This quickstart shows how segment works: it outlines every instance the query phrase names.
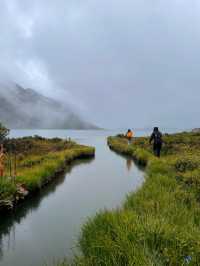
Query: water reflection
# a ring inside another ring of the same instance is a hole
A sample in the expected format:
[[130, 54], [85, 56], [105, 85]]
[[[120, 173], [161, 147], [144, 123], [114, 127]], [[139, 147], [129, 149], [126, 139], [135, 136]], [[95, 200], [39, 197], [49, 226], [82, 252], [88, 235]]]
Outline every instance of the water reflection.
[[127, 158], [126, 161], [127, 170], [130, 171], [133, 165], [133, 160], [131, 158]]
[[15, 229], [16, 225], [22, 223], [22, 222], [30, 212], [31, 212], [38, 209], [43, 199], [49, 196], [57, 190], [60, 185], [62, 185], [65, 179], [66, 175], [70, 174], [74, 166], [91, 163], [94, 159], [95, 158], [92, 158], [88, 159], [84, 159], [78, 160], [66, 167], [65, 171], [61, 174], [40, 192], [39, 192], [31, 197], [21, 204], [17, 208], [13, 213], [1, 214], [0, 219], [0, 262], [2, 259], [5, 251], [11, 250], [15, 250], [16, 241], [15, 240]]
[[128, 172], [132, 171], [132, 169], [135, 165], [139, 170], [144, 171], [145, 169], [145, 167], [141, 165], [139, 165], [136, 161], [135, 162], [133, 158], [127, 155], [122, 154], [116, 151], [112, 150], [113, 149], [109, 147], [110, 151], [114, 153], [118, 156], [124, 158], [126, 163], [126, 167], [128, 171]]

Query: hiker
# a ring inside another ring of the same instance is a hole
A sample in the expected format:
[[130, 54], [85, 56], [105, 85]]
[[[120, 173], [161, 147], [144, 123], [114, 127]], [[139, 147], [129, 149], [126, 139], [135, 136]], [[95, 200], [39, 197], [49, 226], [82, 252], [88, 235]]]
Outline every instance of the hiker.
[[4, 151], [3, 144], [1, 144], [0, 149], [0, 177], [3, 177], [4, 175], [4, 164], [5, 156]]
[[128, 139], [129, 144], [130, 144], [133, 137], [133, 133], [129, 128], [126, 134], [126, 138]]
[[153, 133], [152, 134], [150, 138], [150, 144], [151, 144], [153, 140], [153, 149], [155, 156], [160, 157], [160, 154], [162, 146], [163, 141], [162, 138], [162, 133], [160, 132], [158, 127], [154, 127]]

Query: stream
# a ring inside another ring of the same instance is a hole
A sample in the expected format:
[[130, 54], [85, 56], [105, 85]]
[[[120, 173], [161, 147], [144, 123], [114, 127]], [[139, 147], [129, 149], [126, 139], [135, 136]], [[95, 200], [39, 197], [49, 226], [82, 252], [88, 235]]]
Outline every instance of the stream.
[[[127, 193], [137, 190], [142, 184], [144, 180], [143, 173], [130, 158], [121, 156], [111, 151], [107, 145], [106, 141], [106, 137], [120, 132], [106, 131], [80, 131], [48, 130], [13, 130], [10, 135], [14, 137], [36, 135], [40, 135], [46, 137], [60, 137], [64, 138], [69, 137], [75, 140], [79, 143], [96, 147], [96, 154], [94, 159], [76, 161], [67, 168], [65, 174], [61, 175], [38, 194], [27, 200], [19, 206], [15, 213], [0, 218], [0, 266], [43, 266], [47, 262], [50, 266], [55, 261], [64, 257], [72, 257], [77, 250], [77, 241], [81, 231], [81, 227], [88, 218], [94, 216], [99, 210], [115, 208], [121, 206], [126, 198]], [[145, 135], [147, 132], [137, 132], [137, 135]]]

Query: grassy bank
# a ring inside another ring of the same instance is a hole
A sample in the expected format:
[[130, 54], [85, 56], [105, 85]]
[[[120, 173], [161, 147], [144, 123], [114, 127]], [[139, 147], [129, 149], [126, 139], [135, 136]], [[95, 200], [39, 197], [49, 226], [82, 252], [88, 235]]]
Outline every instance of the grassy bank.
[[[126, 139], [118, 137], [109, 137], [108, 144], [114, 151], [131, 156], [141, 165], [145, 166], [146, 176], [146, 180], [139, 192], [128, 194], [125, 204], [118, 210], [100, 212], [95, 217], [90, 219], [83, 227], [81, 237], [79, 241], [83, 256], [75, 259], [72, 265], [103, 265], [115, 265], [160, 266], [169, 265], [173, 266], [188, 265], [200, 265], [200, 134], [184, 133], [172, 135], [164, 136], [165, 143], [161, 159], [157, 159], [153, 155], [147, 138], [139, 138], [135, 139], [133, 144], [128, 145]], [[62, 263], [59, 265], [67, 265], [67, 263]]]
[[79, 158], [90, 157], [94, 156], [94, 148], [80, 145], [73, 142], [59, 139], [47, 139], [35, 136], [37, 137], [28, 137], [17, 139], [10, 139], [5, 142], [6, 155], [5, 162], [6, 168], [4, 177], [0, 178], [0, 210], [8, 209], [12, 209], [14, 205], [25, 197], [39, 190], [53, 179], [58, 174], [64, 170], [66, 166], [74, 160]]

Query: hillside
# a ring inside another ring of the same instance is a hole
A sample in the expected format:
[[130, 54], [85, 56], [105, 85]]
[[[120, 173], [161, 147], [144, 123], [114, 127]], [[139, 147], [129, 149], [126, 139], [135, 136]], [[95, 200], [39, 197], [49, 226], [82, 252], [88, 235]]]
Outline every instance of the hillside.
[[48, 129], [97, 129], [97, 127], [87, 122], [82, 119], [75, 113], [71, 109], [68, 104], [64, 105], [64, 104], [56, 100], [46, 97], [31, 89], [26, 89], [22, 87], [17, 84], [7, 85], [0, 84], [0, 121], [10, 128], [19, 129], [34, 129], [32, 128]]

